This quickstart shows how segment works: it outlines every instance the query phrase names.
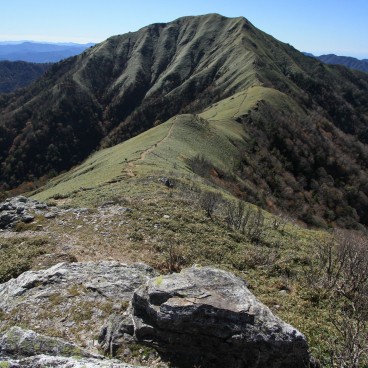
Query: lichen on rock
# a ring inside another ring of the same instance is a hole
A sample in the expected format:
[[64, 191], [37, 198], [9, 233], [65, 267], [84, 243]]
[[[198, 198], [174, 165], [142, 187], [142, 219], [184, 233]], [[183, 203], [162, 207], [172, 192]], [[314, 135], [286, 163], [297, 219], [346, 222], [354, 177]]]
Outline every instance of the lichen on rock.
[[0, 328], [3, 330], [15, 324], [20, 323], [45, 334], [64, 338], [68, 340], [86, 347], [94, 348], [96, 337], [105, 321], [113, 311], [119, 311], [131, 300], [134, 290], [156, 275], [152, 268], [143, 264], [126, 265], [113, 261], [101, 261], [103, 262], [69, 263], [60, 263], [46, 270], [34, 271], [27, 271], [18, 277], [0, 285], [0, 307], [4, 316], [0, 321]]

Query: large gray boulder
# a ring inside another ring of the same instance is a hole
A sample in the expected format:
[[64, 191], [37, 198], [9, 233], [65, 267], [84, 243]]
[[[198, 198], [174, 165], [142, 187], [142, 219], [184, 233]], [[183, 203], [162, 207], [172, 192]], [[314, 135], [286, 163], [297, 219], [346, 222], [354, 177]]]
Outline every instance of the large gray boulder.
[[199, 268], [194, 267], [175, 274], [153, 278], [134, 293], [132, 304], [132, 318], [135, 338], [139, 342], [146, 344], [171, 357], [176, 365], [182, 367], [191, 367], [198, 365], [205, 367], [256, 368], [306, 368], [311, 361], [305, 336], [297, 330], [277, 317], [248, 290], [244, 281], [228, 272], [207, 267]]
[[[46, 270], [25, 272], [17, 278], [0, 285], [0, 331], [7, 331], [0, 336], [0, 358], [10, 367], [129, 367], [122, 363], [102, 359], [96, 355], [97, 347], [96, 335], [102, 330], [100, 337], [101, 347], [112, 356], [119, 350], [129, 352], [129, 344], [137, 342], [154, 348], [172, 361], [172, 366], [183, 367], [201, 366], [205, 367], [254, 368], [307, 367], [310, 361], [306, 339], [301, 333], [272, 314], [270, 310], [256, 299], [246, 286], [244, 281], [230, 273], [208, 267], [187, 269], [178, 274], [160, 276], [149, 266], [142, 264], [127, 265], [116, 262], [65, 263], [58, 264]], [[34, 331], [11, 328], [14, 324], [28, 325]]]

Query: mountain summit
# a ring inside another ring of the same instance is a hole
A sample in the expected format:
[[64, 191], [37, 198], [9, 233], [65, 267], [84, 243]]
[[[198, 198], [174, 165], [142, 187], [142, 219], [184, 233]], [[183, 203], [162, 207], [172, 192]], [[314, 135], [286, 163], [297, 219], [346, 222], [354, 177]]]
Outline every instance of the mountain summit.
[[[0, 157], [2, 164], [0, 179], [4, 189], [66, 170], [85, 159], [91, 152], [129, 139], [179, 114], [200, 114], [205, 121], [231, 121], [241, 126], [243, 130], [238, 142], [233, 141], [234, 153], [230, 160], [225, 160], [223, 170], [231, 172], [232, 184], [241, 196], [270, 209], [282, 208], [310, 223], [321, 224], [335, 221], [344, 226], [354, 226], [358, 223], [368, 224], [368, 165], [368, 78], [366, 74], [340, 67], [327, 66], [302, 54], [289, 45], [280, 42], [256, 28], [245, 18], [226, 18], [216, 14], [181, 18], [166, 24], [153, 24], [136, 32], [112, 37], [79, 55], [54, 65], [40, 81], [20, 93], [0, 96]], [[189, 152], [202, 153], [199, 146]], [[217, 171], [217, 175], [225, 179], [226, 175]]]
[[[105, 139], [105, 144], [112, 144], [136, 135], [150, 127], [158, 120], [163, 121], [178, 113], [199, 111], [208, 105], [258, 82], [252, 64], [255, 55], [245, 48], [243, 38], [244, 28], [254, 29], [244, 18], [228, 19], [214, 14], [201, 17], [186, 17], [167, 24], [156, 24], [143, 28], [137, 32], [113, 37], [78, 56], [54, 65], [41, 81], [20, 95], [4, 96], [0, 102], [3, 132], [1, 146], [1, 161], [11, 160], [11, 156], [17, 156], [18, 143], [26, 157], [33, 157], [32, 162], [27, 162], [23, 169], [18, 165], [24, 166], [24, 161], [16, 157], [17, 165], [5, 165], [2, 177], [12, 186], [17, 185], [27, 177], [40, 176], [52, 170], [56, 172], [67, 169], [84, 158]], [[44, 134], [26, 134], [34, 130], [42, 131]], [[44, 157], [49, 153], [50, 160], [45, 162]]]

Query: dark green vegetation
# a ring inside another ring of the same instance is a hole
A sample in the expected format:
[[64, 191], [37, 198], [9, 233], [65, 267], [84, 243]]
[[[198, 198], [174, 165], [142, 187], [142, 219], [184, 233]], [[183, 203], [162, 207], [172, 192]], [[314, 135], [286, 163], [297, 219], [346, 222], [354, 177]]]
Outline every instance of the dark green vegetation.
[[[28, 189], [40, 178], [46, 178], [68, 169], [85, 158], [95, 149], [108, 146], [130, 138], [179, 113], [188, 112], [201, 112], [207, 107], [241, 92], [254, 102], [240, 112], [234, 108], [227, 114], [217, 114], [216, 120], [235, 120], [243, 125], [244, 132], [221, 171], [214, 162], [210, 162], [222, 183], [232, 189], [238, 196], [272, 210], [282, 210], [315, 225], [336, 224], [340, 226], [353, 227], [368, 223], [367, 151], [368, 131], [368, 75], [341, 67], [329, 66], [304, 55], [258, 30], [243, 18], [228, 19], [217, 15], [199, 17], [188, 17], [166, 24], [157, 24], [144, 28], [137, 32], [113, 37], [78, 56], [53, 65], [43, 78], [26, 90], [13, 95], [0, 97], [1, 124], [0, 131], [1, 186], [5, 191], [23, 183]], [[262, 86], [266, 89], [259, 95], [255, 94], [254, 86]], [[213, 176], [214, 171], [208, 170], [202, 174]], [[212, 115], [204, 113], [205, 119], [211, 121]], [[202, 147], [195, 148], [199, 154]]]
[[16, 62], [4, 61], [0, 61], [0, 93], [8, 93], [20, 88], [27, 86], [43, 75], [47, 69], [52, 65], [49, 64], [43, 64], [29, 63], [20, 61]]
[[366, 72], [368, 72], [368, 59], [364, 59], [360, 60], [352, 57], [342, 56], [338, 56], [333, 54], [329, 54], [327, 55], [321, 55], [317, 57], [317, 58], [323, 62], [328, 64], [341, 65], [354, 69]]

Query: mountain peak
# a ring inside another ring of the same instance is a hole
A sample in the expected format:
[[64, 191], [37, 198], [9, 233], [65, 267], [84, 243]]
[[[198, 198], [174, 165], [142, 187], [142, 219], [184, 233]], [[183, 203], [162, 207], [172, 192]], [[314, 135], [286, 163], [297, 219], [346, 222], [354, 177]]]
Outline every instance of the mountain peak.
[[[245, 141], [239, 145], [248, 155], [239, 160], [239, 153], [226, 146], [235, 156], [224, 164], [218, 154], [213, 154], [220, 170], [225, 170], [231, 159], [248, 168], [247, 180], [243, 171], [239, 174], [249, 185], [239, 184], [253, 200], [271, 208], [285, 208], [289, 211], [298, 211], [298, 216], [309, 222], [315, 221], [313, 216], [337, 222], [308, 198], [320, 195], [323, 202], [325, 194], [313, 194], [322, 182], [329, 181], [331, 196], [337, 190], [345, 208], [343, 223], [368, 223], [368, 219], [357, 198], [352, 199], [346, 189], [350, 184], [342, 158], [358, 171], [364, 170], [363, 153], [354, 152], [367, 144], [368, 115], [361, 107], [366, 105], [368, 77], [342, 68], [333, 68], [303, 54], [252, 26], [245, 18], [227, 18], [217, 14], [179, 18], [173, 22], [150, 25], [136, 32], [112, 37], [78, 56], [54, 65], [38, 83], [14, 97], [3, 96], [0, 101], [1, 125], [0, 155], [2, 163], [1, 179], [3, 188], [67, 170], [84, 159], [94, 150], [111, 146], [130, 139], [179, 114], [189, 114], [190, 118], [184, 120], [193, 128], [198, 126], [195, 116], [203, 112], [207, 120], [224, 120], [243, 124]], [[246, 157], [262, 155], [267, 164], [250, 169], [254, 160], [249, 161]], [[292, 208], [287, 192], [302, 196], [298, 208]], [[353, 135], [359, 144], [352, 145], [349, 139]], [[261, 182], [263, 190], [250, 189]], [[328, 208], [333, 213], [342, 213], [335, 208]], [[331, 155], [336, 157], [335, 161], [326, 158]], [[278, 175], [268, 175], [273, 169]], [[330, 136], [334, 137], [336, 144], [330, 141]], [[304, 132], [307, 126], [311, 133]], [[363, 176], [355, 181], [361, 182]]]

